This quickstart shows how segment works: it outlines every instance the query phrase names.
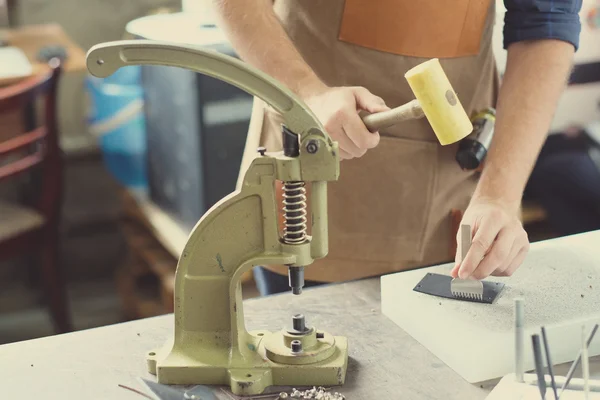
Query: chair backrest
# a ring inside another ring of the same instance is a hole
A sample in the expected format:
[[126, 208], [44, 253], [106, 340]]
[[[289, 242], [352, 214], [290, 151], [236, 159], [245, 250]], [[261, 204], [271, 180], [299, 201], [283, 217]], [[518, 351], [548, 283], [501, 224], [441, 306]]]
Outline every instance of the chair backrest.
[[[39, 165], [41, 179], [40, 196], [37, 207], [42, 213], [47, 214], [57, 201], [48, 201], [47, 198], [56, 198], [62, 189], [62, 157], [59, 142], [57, 114], [57, 88], [61, 71], [60, 60], [54, 59], [49, 62], [50, 69], [47, 73], [33, 76], [10, 86], [0, 87], [0, 115], [10, 113], [19, 112], [31, 119], [36, 119], [37, 113], [33, 114], [39, 99], [43, 101], [43, 117], [41, 122], [36, 121], [35, 126], [28, 127], [22, 132], [2, 132], [2, 137], [9, 137], [8, 140], [0, 141], [0, 181], [25, 173]], [[52, 207], [44, 203], [52, 203]], [[0, 126], [0, 131], [6, 128]]]

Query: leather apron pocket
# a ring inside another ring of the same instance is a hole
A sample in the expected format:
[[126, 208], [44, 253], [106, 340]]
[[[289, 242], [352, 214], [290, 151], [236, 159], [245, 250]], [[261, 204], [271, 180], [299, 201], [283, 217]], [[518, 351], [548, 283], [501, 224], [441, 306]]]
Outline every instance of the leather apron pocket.
[[345, 0], [339, 31], [339, 39], [345, 42], [381, 51], [400, 55], [427, 58], [449, 58], [469, 56], [478, 54], [487, 16], [492, 0], [377, 0]]
[[360, 158], [341, 162], [340, 180], [329, 184], [329, 217], [330, 257], [338, 259], [348, 259], [369, 262], [384, 262], [388, 263], [419, 262], [423, 257], [423, 248], [437, 174], [437, 144], [433, 142], [411, 140], [394, 137], [382, 136], [380, 144]]

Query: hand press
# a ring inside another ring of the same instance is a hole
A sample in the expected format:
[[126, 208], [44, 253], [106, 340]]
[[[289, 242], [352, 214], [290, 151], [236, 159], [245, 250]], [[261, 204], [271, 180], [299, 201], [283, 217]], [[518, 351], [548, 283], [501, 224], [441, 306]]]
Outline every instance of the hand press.
[[[293, 294], [300, 294], [303, 284], [303, 268], [317, 259], [325, 257], [328, 251], [327, 220], [327, 183], [339, 178], [339, 155], [337, 143], [332, 141], [309, 108], [289, 90], [264, 73], [234, 58], [213, 51], [192, 46], [140, 40], [111, 42], [94, 46], [87, 54], [88, 71], [98, 77], [105, 77], [128, 65], [151, 64], [186, 68], [227, 82], [265, 101], [283, 116], [283, 151], [271, 152], [261, 149], [246, 172], [240, 189], [225, 197], [204, 214], [192, 231], [178, 263], [175, 279], [174, 335], [162, 348], [149, 351], [146, 356], [148, 369], [163, 384], [204, 384], [229, 385], [235, 394], [248, 395], [262, 393], [266, 387], [273, 385], [306, 386], [344, 384], [348, 354], [347, 339], [307, 326], [303, 316], [294, 316], [292, 326], [276, 332], [259, 331], [249, 332], [245, 329], [241, 288], [241, 277], [245, 272], [258, 265], [281, 264], [289, 266], [289, 279]], [[426, 108], [440, 124], [445, 122], [439, 116], [464, 112], [449, 84], [430, 88], [445, 94], [428, 99]], [[444, 145], [461, 139], [467, 134], [464, 119], [459, 129], [452, 129], [444, 138]], [[311, 183], [311, 199], [310, 233], [306, 209], [305, 182]], [[284, 191], [283, 202], [279, 206], [275, 193], [275, 181], [283, 182]], [[277, 222], [277, 209], [281, 205], [284, 211], [285, 229], [280, 233]], [[444, 102], [445, 114], [435, 114], [437, 102]], [[420, 71], [420, 77], [427, 77], [427, 71]]]
[[[271, 153], [261, 150], [246, 172], [241, 189], [225, 197], [204, 214], [192, 231], [178, 263], [175, 279], [174, 312], [175, 322], [173, 338], [163, 348], [147, 352], [148, 371], [157, 375], [158, 382], [168, 384], [204, 384], [229, 385], [235, 394], [259, 394], [270, 385], [338, 385], [344, 383], [348, 355], [346, 338], [334, 336], [306, 325], [302, 317], [295, 318], [293, 326], [274, 333], [265, 331], [249, 332], [245, 329], [241, 285], [242, 275], [256, 265], [283, 264], [290, 266], [290, 281], [295, 293], [300, 293], [303, 283], [303, 268], [328, 253], [326, 182], [338, 180], [339, 160], [337, 143], [332, 141], [311, 111], [287, 89], [265, 74], [234, 58], [202, 48], [149, 41], [134, 40], [100, 44], [88, 51], [87, 66], [92, 75], [105, 78], [126, 65], [153, 64], [186, 68], [222, 80], [264, 100], [283, 116], [284, 151]], [[311, 182], [311, 233], [307, 228], [305, 182]], [[276, 204], [275, 181], [284, 182], [284, 204]], [[277, 221], [277, 209], [281, 205], [284, 209], [286, 230], [279, 232]]]

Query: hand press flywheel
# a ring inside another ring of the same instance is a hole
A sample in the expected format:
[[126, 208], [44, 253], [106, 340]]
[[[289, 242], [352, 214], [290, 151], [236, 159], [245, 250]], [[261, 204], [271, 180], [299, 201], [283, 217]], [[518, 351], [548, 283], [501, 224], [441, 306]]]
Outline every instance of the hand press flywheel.
[[[304, 283], [304, 267], [328, 254], [327, 211], [327, 182], [337, 180], [339, 175], [339, 155], [337, 143], [332, 141], [310, 109], [290, 91], [269, 76], [236, 59], [214, 51], [191, 46], [140, 40], [110, 42], [94, 46], [87, 54], [87, 68], [96, 77], [107, 77], [123, 66], [147, 64], [181, 67], [225, 81], [265, 101], [282, 115], [284, 122], [282, 129], [285, 151], [269, 153], [261, 150], [246, 172], [240, 189], [225, 197], [204, 214], [192, 231], [178, 262], [175, 279], [174, 308], [174, 336], [162, 348], [149, 351], [146, 356], [149, 371], [165, 384], [203, 384], [230, 385], [233, 393], [245, 395], [260, 394], [270, 385], [293, 386], [339, 385], [344, 383], [348, 357], [347, 340], [306, 326], [303, 316], [295, 316], [292, 326], [277, 332], [258, 331], [249, 333], [245, 328], [241, 285], [241, 276], [255, 266], [279, 264], [288, 265], [290, 286], [294, 294], [300, 294]], [[305, 182], [311, 183], [311, 197], [310, 236], [307, 230]], [[283, 204], [277, 204], [275, 182], [282, 181], [284, 190]], [[285, 228], [281, 233], [277, 225], [278, 207], [284, 207]]]

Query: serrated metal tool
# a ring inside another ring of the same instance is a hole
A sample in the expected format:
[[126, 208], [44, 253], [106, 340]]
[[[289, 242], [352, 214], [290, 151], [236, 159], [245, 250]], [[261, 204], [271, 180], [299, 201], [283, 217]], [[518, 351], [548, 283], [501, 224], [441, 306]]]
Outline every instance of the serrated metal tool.
[[[483, 300], [484, 288], [483, 284], [480, 280], [454, 278], [451, 282], [451, 292], [454, 297], [473, 300]], [[460, 259], [462, 263], [471, 246], [471, 226], [467, 224], [463, 224], [460, 228], [460, 241], [459, 245], [460, 253]]]

